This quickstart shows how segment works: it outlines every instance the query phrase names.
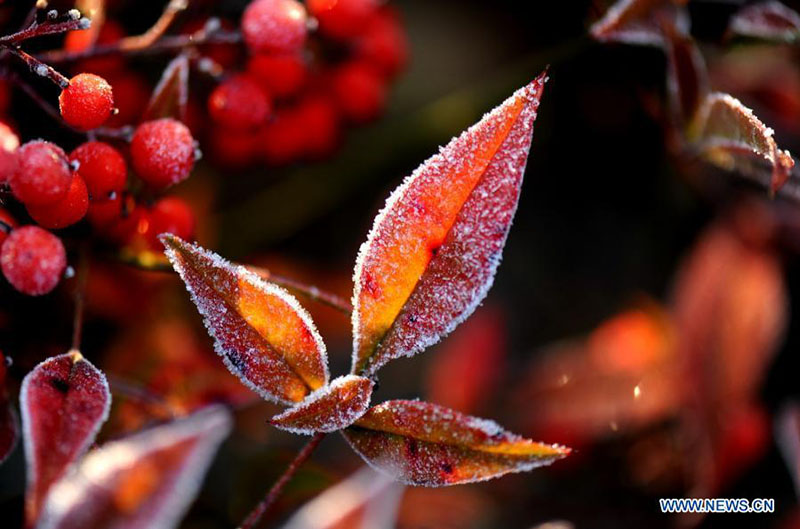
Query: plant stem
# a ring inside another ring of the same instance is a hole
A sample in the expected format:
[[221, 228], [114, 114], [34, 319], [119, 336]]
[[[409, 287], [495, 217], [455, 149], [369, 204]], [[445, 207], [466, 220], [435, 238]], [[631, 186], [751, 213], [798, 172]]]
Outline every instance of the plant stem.
[[265, 496], [248, 515], [240, 525], [238, 529], [253, 529], [262, 517], [275, 502], [278, 498], [287, 484], [294, 476], [300, 467], [304, 464], [317, 448], [319, 444], [326, 434], [324, 433], [316, 433], [300, 451], [284, 472], [273, 485], [269, 490]]
[[50, 80], [62, 89], [64, 89], [69, 86], [69, 79], [49, 65], [32, 56], [16, 46], [7, 46], [9, 52], [21, 59], [27, 64], [31, 71]]

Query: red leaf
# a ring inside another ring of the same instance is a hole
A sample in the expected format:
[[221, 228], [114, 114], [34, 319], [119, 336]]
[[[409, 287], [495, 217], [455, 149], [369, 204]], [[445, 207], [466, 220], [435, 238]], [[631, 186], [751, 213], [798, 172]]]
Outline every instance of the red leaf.
[[692, 131], [692, 137], [704, 157], [710, 162], [727, 170], [735, 170], [754, 177], [764, 174], [770, 174], [770, 188], [773, 193], [780, 189], [788, 179], [794, 166], [794, 161], [789, 152], [780, 150], [773, 137], [774, 132], [757, 118], [752, 111], [730, 95], [721, 93], [713, 93], [706, 98], [698, 112]]
[[174, 58], [166, 67], [159, 82], [155, 88], [143, 117], [141, 121], [146, 121], [164, 118], [174, 118], [185, 122], [188, 96], [189, 61], [187, 55], [181, 54]]
[[452, 334], [449, 338], [433, 356], [426, 382], [428, 399], [436, 403], [464, 413], [474, 413], [486, 407], [500, 380], [506, 353], [507, 340], [504, 316], [497, 308], [484, 306], [477, 310], [473, 316]]
[[569, 454], [568, 448], [534, 442], [506, 431], [494, 422], [462, 414], [441, 406], [423, 402], [398, 400], [386, 402], [372, 408], [358, 421], [343, 432], [352, 447], [372, 466], [407, 484], [430, 486], [450, 485], [487, 480], [512, 472], [527, 471], [540, 466], [547, 465]]
[[295, 298], [282, 289], [261, 279], [252, 272], [240, 266], [235, 266], [213, 253], [167, 233], [160, 238], [167, 249], [166, 254], [185, 283], [206, 323], [209, 332], [215, 339], [215, 347], [229, 369], [254, 391], [266, 399], [289, 404], [302, 401], [310, 392], [327, 384], [329, 378], [325, 347], [309, 316]]
[[353, 375], [336, 378], [330, 384], [320, 388], [307, 396], [304, 400], [271, 419], [270, 423], [279, 428], [295, 433], [309, 435], [318, 432], [333, 432], [347, 427], [360, 417], [367, 411], [374, 384], [373, 380]]
[[370, 375], [391, 359], [412, 355], [435, 343], [471, 314], [490, 288], [516, 208], [540, 98], [547, 76], [543, 73], [422, 165], [390, 196], [360, 251], [355, 270], [353, 325], [354, 344], [352, 373]]
[[603, 17], [591, 26], [590, 33], [596, 39], [603, 42], [617, 42], [638, 45], [645, 45], [664, 46], [666, 42], [664, 27], [670, 27], [682, 34], [688, 34], [689, 24], [689, 18], [684, 7], [686, 0], [619, 0], [609, 8]]
[[116, 529], [157, 529], [175, 527], [195, 496], [205, 473], [219, 445], [231, 430], [232, 420], [229, 412], [221, 406], [212, 406], [185, 418], [153, 428], [107, 444], [89, 453], [74, 470], [54, 486], [43, 509], [39, 529], [96, 529], [112, 527]]
[[778, 1], [767, 1], [745, 7], [733, 16], [730, 22], [729, 31], [733, 34], [770, 40], [793, 41], [800, 37], [800, 14]]
[[4, 462], [14, 449], [19, 435], [19, 430], [16, 417], [13, 408], [5, 397], [0, 404], [0, 465]]
[[24, 448], [28, 467], [27, 475], [26, 516], [28, 523], [32, 524], [37, 518], [49, 489], [91, 445], [101, 425], [107, 418], [111, 401], [111, 397], [105, 376], [76, 350], [65, 354], [50, 358], [39, 364], [24, 378], [20, 393]]
[[688, 126], [692, 121], [699, 107], [709, 93], [709, 83], [707, 69], [701, 53], [691, 36], [669, 30], [666, 49], [668, 62], [668, 70], [667, 85], [669, 98], [673, 113], [681, 127]]

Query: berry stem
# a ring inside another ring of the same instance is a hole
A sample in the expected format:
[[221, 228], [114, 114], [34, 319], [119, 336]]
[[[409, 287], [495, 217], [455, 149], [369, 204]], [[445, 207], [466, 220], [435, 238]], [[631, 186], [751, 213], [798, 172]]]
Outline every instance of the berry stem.
[[75, 310], [73, 324], [73, 330], [71, 348], [73, 350], [80, 350], [80, 346], [84, 322], [85, 306], [85, 293], [89, 270], [89, 261], [87, 248], [83, 246], [80, 253], [80, 259], [78, 267], [77, 283], [75, 290]]
[[126, 49], [139, 49], [146, 48], [154, 44], [166, 31], [175, 19], [177, 15], [188, 7], [189, 0], [170, 0], [158, 20], [146, 31], [141, 35], [124, 38], [120, 42], [120, 46]]
[[286, 485], [294, 476], [300, 467], [306, 462], [316, 449], [321, 441], [325, 437], [326, 433], [316, 433], [300, 451], [284, 472], [273, 485], [262, 500], [254, 508], [240, 525], [238, 529], [253, 529], [262, 517], [275, 502], [281, 494]]
[[178, 416], [175, 409], [166, 401], [161, 397], [148, 390], [147, 388], [120, 378], [110, 374], [106, 374], [111, 391], [115, 394], [140, 403], [143, 405], [155, 410], [159, 410], [159, 415], [165, 415], [171, 419]]
[[0, 36], [0, 46], [11, 47], [29, 39], [48, 35], [59, 34], [78, 29], [87, 29], [90, 24], [89, 18], [81, 17], [77, 10], [71, 10], [67, 16], [67, 20], [55, 21], [49, 18], [40, 24], [34, 20], [29, 26], [17, 32], [8, 35]]
[[14, 55], [21, 59], [27, 64], [31, 71], [38, 75], [49, 79], [63, 89], [69, 86], [69, 79], [49, 65], [36, 58], [14, 45], [7, 46], [5, 47]]

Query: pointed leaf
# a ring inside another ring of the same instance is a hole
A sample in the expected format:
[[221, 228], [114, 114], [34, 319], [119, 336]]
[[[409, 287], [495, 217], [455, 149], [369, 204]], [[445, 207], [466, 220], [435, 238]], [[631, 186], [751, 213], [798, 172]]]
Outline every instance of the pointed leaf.
[[671, 110], [677, 122], [682, 128], [690, 125], [698, 109], [709, 93], [709, 87], [708, 72], [702, 54], [691, 36], [670, 31], [668, 31], [666, 49], [668, 62], [667, 79], [667, 88]]
[[311, 435], [317, 432], [333, 432], [347, 427], [360, 417], [367, 411], [374, 384], [373, 380], [353, 375], [336, 378], [330, 385], [322, 387], [310, 394], [301, 402], [272, 418], [270, 422], [276, 427], [299, 434]]
[[249, 387], [266, 399], [289, 404], [302, 401], [310, 392], [327, 384], [329, 378], [325, 347], [309, 316], [296, 299], [282, 289], [261, 279], [254, 273], [241, 266], [235, 266], [210, 251], [165, 233], [161, 239], [167, 249], [166, 254], [185, 283], [199, 311], [204, 317], [210, 335], [215, 338], [215, 347], [229, 369]]
[[188, 98], [189, 59], [186, 55], [180, 54], [171, 61], [165, 69], [159, 82], [156, 86], [142, 120], [145, 121], [169, 117], [184, 121], [186, 117], [186, 109]]
[[342, 432], [352, 447], [372, 466], [407, 484], [430, 486], [450, 485], [487, 480], [512, 472], [527, 471], [540, 466], [547, 465], [569, 454], [568, 448], [534, 442], [506, 431], [494, 422], [462, 414], [441, 406], [423, 402], [398, 400], [386, 402], [372, 408], [358, 421]]
[[734, 34], [770, 40], [789, 41], [796, 41], [800, 35], [800, 14], [778, 1], [767, 1], [745, 7], [732, 17], [729, 26], [729, 31]]
[[219, 445], [228, 434], [232, 425], [231, 415], [224, 407], [214, 406], [202, 410], [186, 418], [162, 425], [107, 444], [89, 453], [74, 470], [54, 486], [46, 501], [38, 529], [96, 529], [112, 527], [116, 529], [166, 529], [175, 527], [194, 498], [204, 475]]
[[412, 355], [435, 343], [472, 313], [490, 288], [516, 208], [540, 98], [546, 78], [544, 72], [533, 82], [520, 90], [417, 169], [389, 198], [360, 251], [354, 274], [353, 347], [353, 373], [370, 375], [391, 359]]
[[748, 175], [757, 177], [765, 172], [770, 174], [771, 191], [776, 192], [788, 179], [795, 163], [788, 151], [779, 149], [773, 137], [773, 130], [767, 127], [754, 115], [752, 111], [730, 95], [721, 93], [713, 93], [708, 96], [699, 110], [693, 128], [692, 135], [702, 155], [709, 161], [728, 170], [736, 170]]
[[105, 376], [76, 350], [65, 354], [50, 358], [39, 364], [24, 378], [20, 392], [20, 404], [22, 419], [24, 446], [27, 466], [26, 518], [30, 524], [37, 519], [48, 490], [92, 444], [99, 429], [108, 416], [111, 400], [109, 389]]
[[677, 33], [688, 34], [689, 24], [689, 18], [683, 5], [686, 1], [674, 0], [619, 0], [607, 10], [603, 17], [591, 26], [590, 33], [597, 40], [604, 42], [615, 42], [638, 45], [664, 46], [666, 42], [664, 29], [665, 25], [672, 27]]

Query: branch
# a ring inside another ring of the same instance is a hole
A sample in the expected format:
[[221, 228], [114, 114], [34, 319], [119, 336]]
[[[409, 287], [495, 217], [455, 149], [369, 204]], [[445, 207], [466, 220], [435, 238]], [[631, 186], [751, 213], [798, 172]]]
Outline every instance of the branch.
[[294, 476], [298, 470], [314, 452], [323, 438], [325, 437], [326, 433], [316, 433], [300, 451], [284, 472], [269, 490], [265, 496], [248, 515], [245, 520], [241, 523], [238, 529], [253, 529], [262, 517], [275, 502], [278, 498], [287, 484]]
[[79, 10], [71, 9], [66, 16], [66, 20], [57, 21], [59, 17], [57, 12], [54, 10], [47, 12], [47, 20], [40, 24], [34, 20], [29, 26], [15, 33], [8, 35], [0, 36], [0, 46], [11, 47], [29, 39], [48, 35], [59, 34], [74, 30], [79, 30], [88, 29], [91, 23], [89, 19], [81, 16]]

